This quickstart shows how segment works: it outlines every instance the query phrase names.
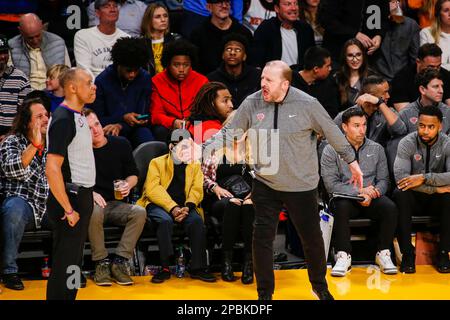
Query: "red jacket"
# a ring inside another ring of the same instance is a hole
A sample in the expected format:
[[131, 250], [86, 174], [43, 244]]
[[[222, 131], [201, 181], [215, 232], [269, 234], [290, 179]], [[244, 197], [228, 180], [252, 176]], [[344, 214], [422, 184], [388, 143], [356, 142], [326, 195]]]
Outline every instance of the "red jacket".
[[172, 128], [173, 122], [177, 119], [185, 119], [189, 117], [190, 113], [191, 105], [200, 88], [209, 81], [206, 77], [195, 71], [191, 70], [186, 78], [181, 82], [180, 82], [169, 77], [167, 69], [152, 78], [152, 90], [150, 110], [152, 125], [161, 125], [167, 128]]
[[[220, 120], [206, 120], [197, 125], [189, 124], [187, 128], [193, 137], [194, 141], [198, 144], [201, 144], [208, 140], [219, 131], [221, 130], [222, 126], [222, 124]], [[201, 137], [197, 132], [199, 130], [198, 128], [201, 124]]]

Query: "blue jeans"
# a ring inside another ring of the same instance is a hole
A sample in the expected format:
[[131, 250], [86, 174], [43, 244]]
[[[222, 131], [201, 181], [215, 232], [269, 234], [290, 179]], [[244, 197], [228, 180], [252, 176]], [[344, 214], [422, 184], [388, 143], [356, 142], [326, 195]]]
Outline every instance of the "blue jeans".
[[18, 267], [16, 261], [17, 259], [19, 246], [25, 230], [31, 230], [35, 228], [35, 225], [33, 209], [27, 201], [19, 197], [7, 197], [2, 204], [1, 212], [3, 252], [3, 274], [12, 274], [18, 272]]
[[[202, 218], [195, 210], [191, 210], [188, 215], [181, 223], [189, 239], [192, 254], [190, 266], [192, 270], [206, 268], [206, 240], [205, 236], [206, 232]], [[161, 262], [162, 266], [168, 267], [170, 263], [169, 259], [173, 252], [172, 237], [174, 221], [170, 214], [160, 207], [153, 204], [147, 205], [147, 214], [152, 223], [157, 223], [157, 236]]]

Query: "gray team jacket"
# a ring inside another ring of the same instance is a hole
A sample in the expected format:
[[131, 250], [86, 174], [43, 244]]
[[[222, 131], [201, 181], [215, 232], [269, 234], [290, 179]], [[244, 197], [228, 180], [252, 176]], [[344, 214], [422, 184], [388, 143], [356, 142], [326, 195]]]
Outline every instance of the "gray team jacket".
[[418, 136], [418, 132], [413, 132], [402, 139], [399, 143], [397, 154], [394, 164], [394, 174], [397, 182], [402, 179], [411, 175], [420, 174], [425, 174], [425, 183], [412, 190], [431, 194], [436, 192], [436, 187], [450, 185], [450, 139], [447, 135], [440, 133], [437, 141], [431, 147], [423, 143]]
[[[401, 136], [409, 134], [409, 133], [417, 131], [417, 126], [419, 111], [423, 106], [420, 102], [420, 97], [419, 99], [409, 104], [403, 109], [399, 112], [399, 116], [401, 120], [401, 125], [399, 131], [395, 133]], [[438, 105], [439, 109], [443, 112], [442, 130], [446, 135], [450, 134], [450, 107], [445, 104], [441, 102]]]
[[[377, 110], [368, 119], [366, 137], [373, 141], [385, 146], [388, 140], [393, 136], [401, 135], [401, 133], [404, 129], [403, 123], [401, 122], [400, 118], [391, 126], [389, 126], [386, 120], [381, 111]], [[342, 131], [342, 116], [345, 111], [341, 111], [335, 118], [334, 121]], [[359, 107], [364, 113], [364, 110], [360, 106], [356, 105], [352, 107]], [[397, 111], [390, 109], [395, 112]]]
[[[317, 133], [326, 137], [328, 141], [337, 151], [348, 164], [355, 160], [355, 154], [353, 149], [317, 99], [291, 86], [286, 96], [281, 103], [267, 103], [263, 99], [261, 90], [247, 97], [238, 109], [232, 121], [203, 145], [207, 156], [209, 147], [217, 150], [223, 147], [224, 135], [229, 142], [233, 139], [233, 129], [249, 130], [248, 137], [253, 161], [252, 168], [255, 172], [256, 179], [275, 190], [287, 192], [301, 192], [316, 189], [319, 181], [317, 147]], [[269, 146], [269, 156], [264, 159], [258, 153], [263, 148]]]
[[[381, 145], [366, 138], [364, 144], [360, 147], [356, 153], [358, 162], [363, 173], [363, 188], [372, 185], [378, 189], [382, 195], [386, 194], [390, 185], [389, 178], [389, 174], [387, 166], [387, 161], [384, 149]], [[329, 194], [336, 192], [354, 195], [359, 195], [358, 188], [349, 183], [351, 176], [351, 172], [346, 164], [333, 148], [331, 145], [327, 145], [324, 150], [321, 159], [321, 174], [326, 188]]]

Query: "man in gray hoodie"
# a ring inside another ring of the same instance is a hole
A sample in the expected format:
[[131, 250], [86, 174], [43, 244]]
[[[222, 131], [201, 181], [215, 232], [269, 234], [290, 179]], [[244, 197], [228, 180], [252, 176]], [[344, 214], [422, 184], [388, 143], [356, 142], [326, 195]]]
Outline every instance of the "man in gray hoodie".
[[255, 176], [251, 197], [256, 209], [253, 239], [254, 268], [257, 282], [258, 297], [262, 300], [270, 300], [274, 291], [273, 252], [273, 243], [276, 233], [279, 213], [284, 204], [287, 208], [296, 229], [301, 237], [306, 259], [308, 263], [308, 272], [313, 291], [320, 299], [334, 299], [328, 290], [326, 279], [326, 263], [324, 245], [320, 229], [317, 200], [318, 196], [317, 189], [319, 179], [317, 149], [317, 134], [324, 136], [349, 166], [352, 174], [350, 181], [362, 185], [362, 173], [356, 160], [353, 149], [324, 109], [316, 99], [290, 86], [292, 72], [286, 63], [279, 60], [268, 62], [263, 70], [261, 78], [261, 90], [247, 97], [237, 111], [233, 119], [226, 125], [222, 131], [205, 143], [204, 148], [217, 150], [223, 147], [223, 142], [231, 143], [235, 135], [238, 139], [247, 131]]
[[434, 105], [426, 108], [421, 108], [418, 117], [418, 131], [409, 134], [400, 141], [394, 165], [394, 173], [398, 189], [395, 190], [393, 196], [399, 210], [398, 231], [398, 238], [402, 255], [401, 272], [410, 273], [415, 273], [415, 250], [411, 243], [411, 216], [427, 213], [434, 213], [440, 217], [440, 239], [437, 266], [438, 271], [442, 273], [450, 273], [450, 262], [448, 254], [450, 247], [450, 217], [449, 213], [450, 203], [450, 138], [445, 134], [441, 132], [443, 115], [440, 109]]
[[357, 158], [364, 175], [363, 188], [356, 188], [347, 182], [352, 178], [347, 166], [330, 144], [326, 146], [321, 157], [321, 174], [328, 193], [342, 193], [363, 197], [364, 201], [359, 202], [354, 200], [339, 198], [332, 200], [331, 206], [334, 214], [334, 226], [333, 235], [336, 254], [335, 258], [336, 262], [330, 275], [341, 277], [351, 270], [351, 248], [349, 219], [362, 215], [379, 222], [378, 249], [374, 260], [384, 274], [397, 274], [397, 269], [391, 259], [390, 249], [394, 237], [397, 220], [397, 209], [393, 201], [386, 196], [389, 186], [389, 175], [386, 157], [383, 147], [379, 144], [365, 137], [367, 128], [367, 117], [365, 112], [358, 107], [353, 107], [346, 110], [342, 115], [342, 127], [349, 142], [355, 150]]

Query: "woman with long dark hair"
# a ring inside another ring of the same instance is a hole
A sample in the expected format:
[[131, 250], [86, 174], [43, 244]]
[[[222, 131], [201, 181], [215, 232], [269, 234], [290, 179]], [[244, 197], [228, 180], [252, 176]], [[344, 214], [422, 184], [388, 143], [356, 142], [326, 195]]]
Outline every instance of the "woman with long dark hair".
[[335, 75], [339, 91], [341, 110], [344, 110], [354, 105], [360, 93], [363, 80], [369, 73], [368, 60], [366, 50], [361, 42], [354, 38], [345, 42], [341, 52], [340, 63], [339, 69]]

